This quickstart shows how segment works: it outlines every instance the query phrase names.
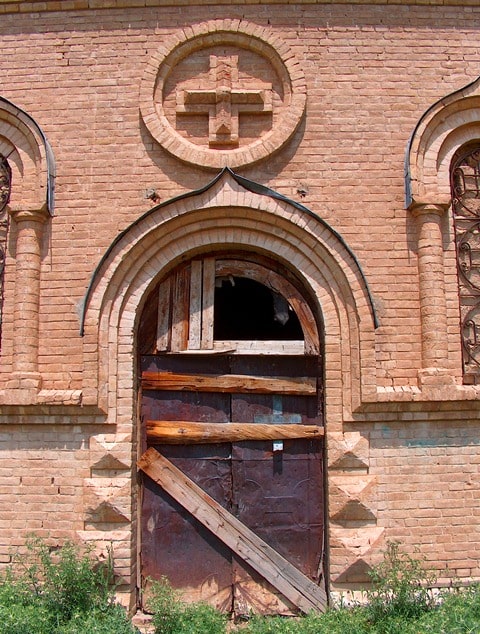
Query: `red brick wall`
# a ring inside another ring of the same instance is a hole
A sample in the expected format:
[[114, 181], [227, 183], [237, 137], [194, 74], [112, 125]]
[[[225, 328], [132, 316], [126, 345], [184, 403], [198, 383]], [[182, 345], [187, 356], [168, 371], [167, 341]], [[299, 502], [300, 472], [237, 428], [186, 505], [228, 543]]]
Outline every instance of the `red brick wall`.
[[[385, 538], [399, 538], [411, 548], [418, 544], [438, 569], [447, 566], [454, 577], [478, 576], [477, 508], [478, 486], [477, 402], [475, 388], [462, 392], [457, 280], [451, 221], [446, 220], [443, 231], [448, 340], [445, 367], [457, 385], [446, 386], [430, 400], [417, 386], [422, 350], [416, 224], [404, 204], [404, 161], [406, 145], [420, 117], [435, 101], [474, 80], [478, 74], [480, 9], [475, 3], [407, 6], [377, 3], [207, 4], [148, 6], [115, 7], [57, 11], [60, 5], [83, 9], [94, 3], [26, 3], [0, 2], [1, 95], [29, 113], [40, 124], [53, 149], [57, 167], [55, 217], [46, 223], [42, 240], [38, 365], [45, 399], [54, 402], [56, 392], [79, 391], [97, 380], [83, 365], [95, 344], [79, 337], [80, 306], [92, 273], [113, 240], [153, 205], [144, 192], [153, 187], [162, 202], [205, 185], [217, 172], [182, 162], [157, 145], [138, 113], [140, 84], [146, 65], [161, 45], [191, 25], [219, 18], [238, 18], [266, 28], [286, 42], [304, 70], [307, 93], [306, 113], [296, 133], [280, 151], [254, 165], [235, 171], [305, 205], [342, 235], [362, 266], [375, 303], [380, 325], [373, 335], [375, 361], [368, 378], [379, 390], [366, 407], [343, 409], [344, 421], [335, 418], [335, 433], [362, 434], [370, 445], [357, 466], [332, 467], [332, 478], [372, 476], [374, 483], [363, 501], [372, 514], [332, 523], [331, 578], [341, 586], [357, 581], [348, 571], [356, 552], [355, 539], [364, 540], [371, 525], [376, 528], [373, 551], [366, 548], [365, 559], [376, 556]], [[95, 410], [82, 411], [73, 404], [11, 406], [0, 412], [0, 453], [4, 514], [0, 513], [0, 551], [5, 562], [9, 548], [28, 530], [50, 531], [56, 535], [71, 535], [85, 527], [84, 478], [93, 477], [88, 438], [104, 431], [96, 425], [104, 415]], [[7, 259], [0, 381], [7, 390], [12, 369], [16, 226], [12, 225]], [[119, 436], [111, 425], [101, 451], [114, 453], [120, 446], [128, 475], [133, 452], [127, 424]], [[332, 410], [341, 412], [342, 384], [335, 384], [339, 400], [332, 398]], [[42, 519], [38, 515], [38, 499], [44, 501]], [[123, 544], [128, 549], [130, 534], [126, 528]], [[343, 374], [341, 381], [347, 385], [352, 377]], [[115, 412], [105, 413], [113, 424]]]

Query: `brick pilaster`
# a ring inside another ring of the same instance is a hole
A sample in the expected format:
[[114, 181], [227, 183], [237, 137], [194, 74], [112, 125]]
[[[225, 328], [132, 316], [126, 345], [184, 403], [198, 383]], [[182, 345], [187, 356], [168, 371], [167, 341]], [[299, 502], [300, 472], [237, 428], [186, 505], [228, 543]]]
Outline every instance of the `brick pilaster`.
[[49, 216], [46, 208], [27, 209], [23, 208], [11, 208], [10, 214], [17, 226], [15, 250], [16, 259], [14, 309], [14, 343], [13, 371], [8, 388], [25, 392], [23, 400], [29, 401], [35, 398], [41, 386], [41, 379], [38, 369], [39, 317], [41, 247], [44, 225]]

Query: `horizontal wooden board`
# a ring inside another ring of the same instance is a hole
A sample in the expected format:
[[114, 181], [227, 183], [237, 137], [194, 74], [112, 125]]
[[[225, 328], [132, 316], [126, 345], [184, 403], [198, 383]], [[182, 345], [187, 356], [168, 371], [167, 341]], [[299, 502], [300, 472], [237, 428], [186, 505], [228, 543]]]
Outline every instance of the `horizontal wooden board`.
[[305, 342], [300, 340], [292, 340], [288, 341], [282, 340], [244, 340], [240, 341], [220, 340], [214, 342], [214, 352], [219, 352], [241, 354], [278, 355], [305, 355]]
[[143, 454], [138, 463], [139, 468], [156, 482], [192, 515], [222, 541], [245, 562], [253, 568], [284, 596], [302, 611], [322, 610], [326, 609], [327, 599], [324, 590], [307, 577], [199, 487], [168, 460], [151, 447]]
[[302, 438], [313, 439], [322, 437], [324, 433], [323, 427], [313, 425], [291, 424], [229, 423], [208, 423], [185, 421], [147, 421], [147, 436], [149, 440], [155, 440], [167, 444], [178, 444], [236, 442], [252, 440], [273, 440], [296, 439]]
[[316, 395], [316, 377], [298, 377], [294, 378], [282, 377], [262, 377], [230, 374], [218, 375], [200, 375], [180, 374], [168, 372], [161, 372], [143, 371], [142, 376], [142, 389], [147, 390], [190, 391], [232, 393], [249, 393], [303, 395]]

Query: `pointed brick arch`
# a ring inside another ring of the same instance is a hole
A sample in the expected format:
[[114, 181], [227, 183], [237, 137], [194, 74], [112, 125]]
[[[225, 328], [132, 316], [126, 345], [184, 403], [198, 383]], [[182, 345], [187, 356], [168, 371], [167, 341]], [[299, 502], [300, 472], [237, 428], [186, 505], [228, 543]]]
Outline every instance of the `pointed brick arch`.
[[[365, 278], [354, 256], [340, 236], [310, 210], [262, 186], [239, 177], [227, 168], [202, 189], [158, 205], [134, 223], [114, 241], [95, 271], [85, 298], [81, 331], [84, 336], [84, 366], [83, 405], [99, 405], [106, 413], [106, 423], [115, 424], [118, 441], [116, 445], [126, 454], [132, 451], [137, 435], [137, 390], [139, 378], [136, 374], [136, 335], [143, 307], [154, 286], [180, 263], [205, 254], [248, 251], [278, 262], [291, 271], [309, 296], [311, 309], [321, 321], [324, 335], [321, 349], [324, 371], [324, 398], [327, 444], [334, 443], [337, 436], [343, 437], [344, 423], [360, 403], [376, 397], [374, 343], [376, 319], [372, 301]], [[101, 514], [92, 516], [93, 524], [101, 529]], [[120, 529], [124, 520], [118, 515], [119, 539], [127, 539]], [[132, 550], [132, 572], [135, 565], [135, 557]], [[96, 484], [102, 489], [103, 481]]]
[[10, 203], [14, 209], [18, 206], [39, 208], [46, 206], [50, 214], [53, 214], [54, 202], [53, 197], [55, 166], [52, 150], [41, 128], [32, 117], [9, 101], [0, 97], [0, 152], [9, 162], [12, 172], [12, 191]]
[[[155, 281], [177, 262], [203, 252], [232, 248], [252, 250], [279, 259], [295, 271], [316, 299], [324, 324], [327, 379], [337, 386], [339, 405], [332, 406], [336, 414], [329, 420], [341, 422], [342, 406], [353, 407], [365, 396], [375, 392], [373, 342], [375, 319], [372, 300], [359, 265], [341, 237], [304, 206], [292, 202], [264, 187], [246, 180], [225, 169], [202, 190], [174, 199], [151, 210], [117, 238], [97, 268], [86, 296], [82, 327], [84, 336], [86, 355], [84, 399], [88, 402], [99, 403], [110, 413], [115, 412], [117, 422], [120, 407], [124, 424], [132, 424], [132, 410], [134, 334], [142, 302]], [[348, 374], [351, 378], [347, 385], [343, 377]]]
[[480, 138], [480, 77], [465, 87], [443, 98], [435, 103], [423, 114], [413, 132], [407, 148], [406, 159], [406, 207], [413, 203], [434, 202], [448, 205], [450, 198], [450, 188], [449, 171], [452, 158], [456, 150], [461, 146], [472, 140]]

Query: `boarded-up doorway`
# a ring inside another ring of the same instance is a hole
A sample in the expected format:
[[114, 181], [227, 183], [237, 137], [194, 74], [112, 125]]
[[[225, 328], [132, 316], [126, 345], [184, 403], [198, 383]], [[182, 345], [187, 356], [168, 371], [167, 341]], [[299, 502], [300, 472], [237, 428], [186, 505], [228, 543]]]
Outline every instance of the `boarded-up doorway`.
[[148, 579], [166, 576], [173, 586], [182, 590], [187, 600], [206, 600], [222, 610], [240, 615], [252, 613], [288, 614], [325, 605], [324, 492], [324, 454], [321, 369], [318, 332], [313, 314], [296, 277], [275, 263], [245, 254], [241, 256], [197, 258], [178, 267], [159, 283], [146, 301], [139, 329], [142, 441], [141, 552], [140, 561], [142, 584], [148, 595]]

